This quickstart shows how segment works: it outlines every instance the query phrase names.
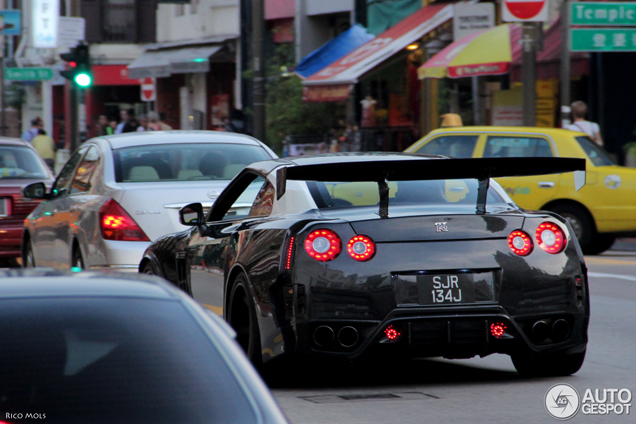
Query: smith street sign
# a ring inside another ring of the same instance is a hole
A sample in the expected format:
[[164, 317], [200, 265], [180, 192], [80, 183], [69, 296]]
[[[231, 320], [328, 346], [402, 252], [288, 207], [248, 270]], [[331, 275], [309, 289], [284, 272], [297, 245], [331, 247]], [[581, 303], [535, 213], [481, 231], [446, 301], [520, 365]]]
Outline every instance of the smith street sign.
[[49, 80], [53, 78], [54, 73], [51, 68], [5, 68], [5, 80], [25, 81]]
[[636, 3], [630, 2], [605, 2], [601, 3], [587, 2], [570, 2], [571, 11], [571, 25], [596, 25], [613, 26], [636, 25]]
[[636, 51], [636, 29], [583, 28], [573, 28], [571, 31], [571, 51], [586, 52], [617, 51]]

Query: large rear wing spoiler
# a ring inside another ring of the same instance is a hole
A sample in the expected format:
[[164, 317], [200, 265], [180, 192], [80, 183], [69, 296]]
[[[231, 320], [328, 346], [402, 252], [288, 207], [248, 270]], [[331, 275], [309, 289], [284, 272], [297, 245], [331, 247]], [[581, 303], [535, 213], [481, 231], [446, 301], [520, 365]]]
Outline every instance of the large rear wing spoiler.
[[335, 182], [350, 182], [373, 181], [378, 182], [380, 194], [380, 217], [388, 217], [388, 206], [389, 196], [388, 181], [459, 179], [473, 178], [479, 180], [479, 187], [477, 203], [477, 213], [484, 214], [490, 178], [541, 175], [574, 172], [575, 187], [577, 191], [585, 185], [586, 160], [574, 158], [495, 158], [461, 159], [443, 159], [419, 157], [415, 155], [405, 155], [404, 159], [394, 160], [353, 160], [333, 161], [318, 164], [287, 166], [277, 169], [277, 195], [279, 199], [284, 194], [287, 180]]

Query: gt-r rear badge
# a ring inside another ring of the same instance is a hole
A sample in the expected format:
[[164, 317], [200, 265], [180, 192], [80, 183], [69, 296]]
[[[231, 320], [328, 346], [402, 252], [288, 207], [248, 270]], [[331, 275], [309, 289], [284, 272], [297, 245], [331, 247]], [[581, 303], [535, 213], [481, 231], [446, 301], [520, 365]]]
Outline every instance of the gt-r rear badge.
[[439, 232], [446, 232], [450, 231], [448, 229], [447, 222], [437, 222], [435, 223], [436, 231]]

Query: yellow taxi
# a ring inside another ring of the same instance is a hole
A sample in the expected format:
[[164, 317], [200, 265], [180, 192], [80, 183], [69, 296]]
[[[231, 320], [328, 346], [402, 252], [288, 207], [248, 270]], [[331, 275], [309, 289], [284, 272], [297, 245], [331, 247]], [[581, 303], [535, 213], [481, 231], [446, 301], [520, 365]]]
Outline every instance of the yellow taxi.
[[484, 126], [480, 127], [462, 127], [444, 128], [433, 131], [405, 150], [411, 153], [440, 154], [459, 158], [524, 157], [568, 157], [585, 158], [587, 162], [586, 184], [578, 193], [574, 188], [573, 173], [523, 177], [497, 178], [499, 182], [515, 202], [522, 208], [550, 210], [561, 215], [570, 222], [585, 254], [597, 254], [606, 250], [612, 245], [618, 235], [636, 232], [636, 170], [616, 165], [603, 149], [584, 133], [561, 129], [525, 127], [504, 127]]

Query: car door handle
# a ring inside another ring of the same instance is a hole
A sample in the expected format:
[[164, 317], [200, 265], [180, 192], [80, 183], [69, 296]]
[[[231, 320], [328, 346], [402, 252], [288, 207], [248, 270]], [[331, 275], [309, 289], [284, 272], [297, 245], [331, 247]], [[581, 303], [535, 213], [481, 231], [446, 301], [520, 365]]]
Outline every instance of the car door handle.
[[555, 184], [554, 182], [539, 182], [538, 184], [540, 188], [553, 188]]

